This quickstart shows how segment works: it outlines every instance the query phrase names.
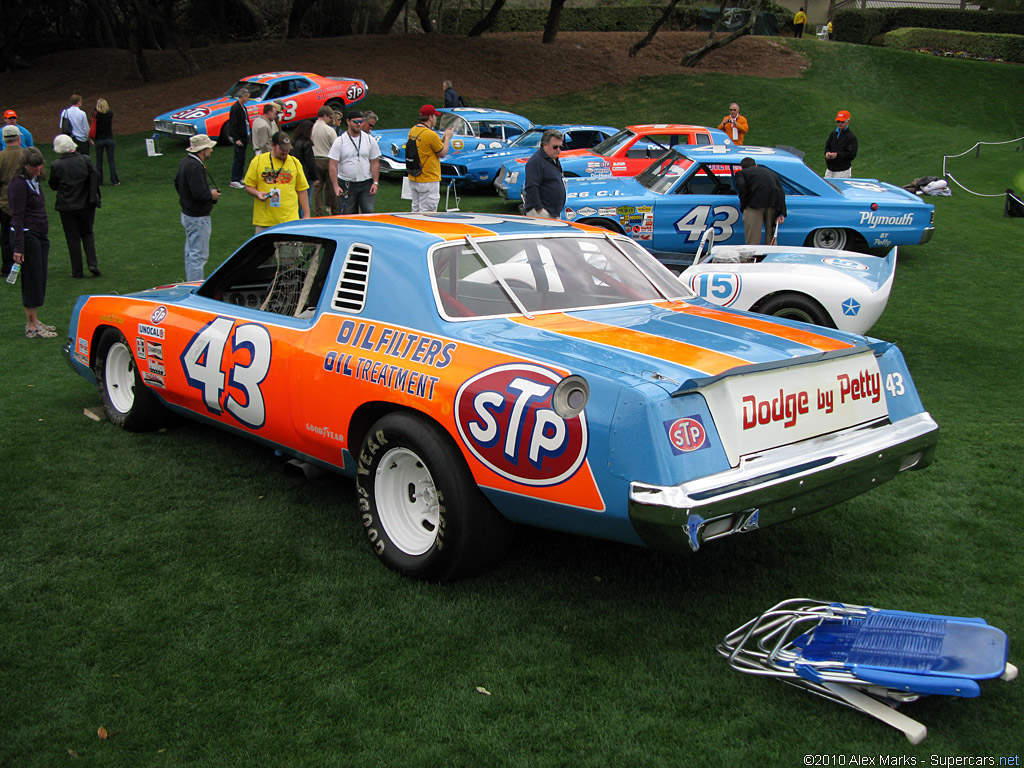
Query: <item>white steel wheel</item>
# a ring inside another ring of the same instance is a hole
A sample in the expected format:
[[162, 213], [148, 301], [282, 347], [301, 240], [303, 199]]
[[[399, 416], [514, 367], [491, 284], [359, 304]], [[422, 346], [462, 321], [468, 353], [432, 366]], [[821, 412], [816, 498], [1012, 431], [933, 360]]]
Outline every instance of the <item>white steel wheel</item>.
[[813, 231], [811, 238], [811, 245], [817, 248], [841, 250], [845, 248], [847, 244], [847, 233], [845, 229], [839, 228], [824, 228]]
[[111, 346], [106, 356], [105, 375], [106, 392], [111, 404], [121, 413], [130, 413], [135, 400], [135, 362], [133, 356], [124, 343], [118, 342]]
[[379, 517], [393, 544], [406, 554], [414, 556], [426, 553], [436, 543], [440, 521], [440, 508], [437, 489], [430, 472], [417, 454], [405, 447], [398, 447], [387, 451], [378, 464], [374, 479], [374, 493]]

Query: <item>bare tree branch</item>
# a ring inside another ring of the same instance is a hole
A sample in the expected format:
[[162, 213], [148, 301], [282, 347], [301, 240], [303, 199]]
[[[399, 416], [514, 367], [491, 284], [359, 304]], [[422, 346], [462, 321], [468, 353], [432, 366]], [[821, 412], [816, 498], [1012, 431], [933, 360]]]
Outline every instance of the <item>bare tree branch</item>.
[[477, 22], [469, 32], [467, 36], [472, 37], [480, 36], [486, 31], [492, 27], [505, 3], [505, 0], [494, 0], [494, 2], [486, 15]]
[[716, 32], [720, 29], [725, 17], [725, 8], [727, 0], [721, 0], [719, 11], [719, 19], [710, 32], [706, 42], [702, 47], [686, 54], [681, 61], [681, 65], [685, 67], [694, 67], [706, 56], [713, 51], [728, 45], [741, 36], [749, 34], [753, 28], [759, 12], [763, 6], [764, 0], [758, 0], [751, 9], [751, 14], [747, 21], [738, 29], [725, 38], [715, 39]]
[[680, 0], [672, 0], [669, 4], [663, 11], [661, 16], [655, 22], [650, 29], [645, 37], [633, 45], [629, 50], [629, 57], [635, 57], [637, 53], [653, 41], [656, 34], [667, 20]]

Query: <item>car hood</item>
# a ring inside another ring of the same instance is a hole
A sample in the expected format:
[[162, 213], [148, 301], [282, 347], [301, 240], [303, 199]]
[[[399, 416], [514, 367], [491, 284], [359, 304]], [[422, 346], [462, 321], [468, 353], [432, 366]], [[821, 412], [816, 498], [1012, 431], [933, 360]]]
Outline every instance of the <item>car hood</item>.
[[657, 303], [481, 321], [463, 325], [466, 341], [474, 341], [576, 373], [603, 376], [634, 384], [642, 381], [653, 382], [672, 393], [686, 382], [746, 370], [749, 366], [774, 367], [796, 361], [807, 362], [825, 355], [853, 350], [867, 343], [866, 337], [717, 308], [699, 299]]
[[156, 119], [171, 119], [171, 116], [185, 111], [203, 109], [207, 110], [209, 114], [201, 116], [197, 115], [188, 119], [200, 119], [200, 117], [207, 117], [212, 114], [230, 109], [234, 99], [222, 96], [173, 109], [158, 116]]

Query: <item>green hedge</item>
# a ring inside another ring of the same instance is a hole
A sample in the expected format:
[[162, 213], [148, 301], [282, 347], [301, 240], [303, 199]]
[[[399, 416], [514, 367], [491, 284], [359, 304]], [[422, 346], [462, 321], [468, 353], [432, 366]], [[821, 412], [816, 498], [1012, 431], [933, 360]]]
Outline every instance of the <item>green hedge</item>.
[[887, 33], [882, 36], [881, 44], [886, 47], [904, 50], [923, 47], [966, 52], [981, 56], [988, 56], [1014, 62], [1024, 63], [1024, 36], [1012, 34], [986, 34], [956, 30], [943, 30], [919, 28], [902, 28]]
[[[559, 29], [566, 32], [581, 31], [646, 31], [660, 18], [664, 6], [656, 5], [581, 7], [564, 8], [561, 14]], [[548, 8], [511, 8], [505, 7], [501, 12], [489, 32], [540, 31], [544, 29], [548, 13]], [[453, 8], [445, 8], [438, 22], [439, 31], [444, 34], [465, 36], [481, 17], [480, 8], [465, 8], [460, 12]], [[701, 6], [678, 6], [662, 28], [666, 30], [696, 30], [700, 19]], [[792, 29], [792, 13], [778, 6], [775, 14], [779, 19], [779, 29]]]
[[838, 11], [834, 20], [834, 36], [838, 41], [868, 44], [878, 35], [902, 28], [923, 28], [988, 33], [994, 30], [1002, 34], [1024, 35], [1024, 12], [971, 11], [956, 9], [903, 8], [883, 9], [851, 9]]

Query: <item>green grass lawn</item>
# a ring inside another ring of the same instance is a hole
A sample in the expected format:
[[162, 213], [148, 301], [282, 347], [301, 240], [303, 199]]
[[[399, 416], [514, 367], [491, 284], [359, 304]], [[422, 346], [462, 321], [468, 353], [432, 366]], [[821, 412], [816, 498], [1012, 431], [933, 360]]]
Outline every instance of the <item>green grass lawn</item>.
[[[521, 529], [506, 562], [488, 574], [453, 585], [431, 586], [403, 579], [381, 567], [363, 539], [352, 482], [334, 476], [295, 485], [281, 474], [282, 460], [264, 447], [182, 420], [158, 434], [130, 434], [82, 416], [99, 395], [62, 362], [58, 349], [79, 292], [127, 292], [183, 278], [183, 234], [172, 179], [183, 147], [162, 141], [163, 157], [146, 158], [141, 135], [117, 142], [121, 188], [106, 188], [96, 230], [103, 278], [72, 281], [58, 216], [51, 212], [51, 269], [43, 321], [59, 326], [57, 340], [24, 339], [20, 291], [0, 284], [0, 459], [0, 766], [522, 766], [798, 766], [808, 754], [913, 757], [919, 766], [958, 756], [1018, 756], [1024, 684], [987, 683], [979, 700], [925, 699], [903, 709], [929, 726], [930, 737], [918, 748], [879, 722], [778, 683], [732, 673], [713, 648], [725, 633], [783, 598], [803, 596], [936, 613], [983, 617], [1011, 635], [1011, 660], [1021, 664], [1022, 441], [1023, 221], [1002, 218], [1002, 198], [935, 197], [937, 230], [931, 244], [902, 250], [892, 298], [873, 334], [901, 345], [925, 405], [943, 428], [935, 464], [831, 510], [789, 524], [716, 542], [692, 557], [678, 557], [534, 529]], [[816, 170], [836, 109], [849, 109], [861, 147], [854, 173], [898, 183], [941, 172], [941, 155], [1024, 135], [1024, 68], [797, 39], [813, 66], [800, 79], [773, 80], [695, 73], [644, 79], [628, 92], [608, 86], [546, 102], [504, 105], [539, 122], [718, 122], [732, 100], [752, 122], [748, 143], [797, 146]], [[217, 149], [212, 170], [225, 192], [213, 215], [212, 269], [251, 234], [251, 197], [227, 187], [230, 150]], [[957, 177], [983, 192], [1024, 191], [1024, 154], [1009, 145], [958, 161]], [[382, 114], [380, 128], [404, 126], [423, 99], [374, 97], [365, 106]], [[407, 209], [391, 180], [378, 195], [378, 211]], [[498, 197], [465, 196], [461, 210], [502, 211]]]

